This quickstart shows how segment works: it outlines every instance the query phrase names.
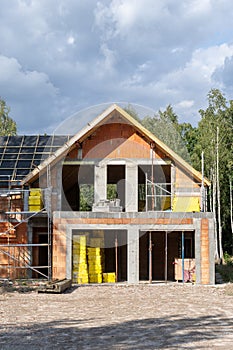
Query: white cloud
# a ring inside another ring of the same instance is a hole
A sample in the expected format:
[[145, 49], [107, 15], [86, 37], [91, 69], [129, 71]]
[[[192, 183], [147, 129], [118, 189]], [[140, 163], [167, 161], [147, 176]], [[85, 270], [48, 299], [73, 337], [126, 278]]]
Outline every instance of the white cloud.
[[185, 100], [181, 101], [177, 104], [173, 106], [176, 107], [186, 109], [192, 107], [194, 105], [194, 101], [192, 100]]
[[67, 39], [67, 44], [72, 45], [76, 44], [75, 43], [75, 39], [71, 34]]
[[[46, 115], [46, 108], [49, 104], [54, 105], [59, 92], [58, 88], [54, 87], [45, 73], [36, 71], [25, 71], [19, 62], [14, 58], [10, 58], [0, 55], [0, 85], [1, 97], [7, 100], [7, 103], [10, 105], [13, 116], [17, 123], [19, 129], [25, 129], [29, 126], [35, 130], [41, 127], [42, 122], [46, 123], [47, 121], [48, 115]], [[42, 114], [38, 116], [38, 110]], [[21, 115], [18, 111], [19, 109], [22, 114]], [[33, 111], [35, 111], [35, 115], [33, 115]]]
[[188, 115], [191, 121], [197, 120], [198, 111], [205, 103], [207, 92], [213, 87], [223, 87], [226, 91], [231, 92], [232, 84], [230, 77], [233, 70], [232, 20], [233, 16], [233, 9], [231, 0], [185, 0], [178, 2], [171, 0], [111, 0], [87, 1], [65, 0], [14, 0], [9, 7], [9, 0], [2, 0], [0, 18], [0, 94], [11, 106], [21, 130], [39, 129], [43, 132], [51, 125], [79, 109], [103, 102], [112, 101], [127, 101], [149, 106], [155, 110], [166, 107], [169, 103], [175, 106], [178, 115], [185, 119]]

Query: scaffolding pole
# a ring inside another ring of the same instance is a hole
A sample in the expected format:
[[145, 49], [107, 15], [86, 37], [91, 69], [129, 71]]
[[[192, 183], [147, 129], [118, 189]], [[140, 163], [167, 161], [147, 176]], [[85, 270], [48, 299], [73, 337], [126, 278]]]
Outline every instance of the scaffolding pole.
[[[38, 211], [33, 211], [35, 212], [24, 210], [16, 211], [12, 211], [12, 207], [14, 199], [10, 199], [12, 195], [21, 195], [20, 199], [21, 198], [24, 202], [24, 196], [25, 190], [21, 189], [14, 190], [10, 187], [10, 179], [8, 183], [8, 188], [3, 190], [0, 194], [0, 197], [7, 197], [8, 205], [8, 210], [4, 212], [8, 226], [5, 232], [0, 232], [0, 237], [3, 236], [8, 242], [0, 244], [0, 252], [7, 256], [8, 261], [7, 265], [0, 264], [1, 268], [7, 268], [7, 274], [10, 279], [10, 269], [14, 268], [17, 269], [29, 269], [48, 279], [51, 279], [51, 258], [48, 262], [48, 266], [32, 266], [27, 262], [32, 260], [28, 260], [28, 252], [19, 250], [17, 257], [15, 256], [15, 248], [27, 248], [47, 246], [48, 248], [48, 255], [51, 257], [51, 220], [50, 211], [47, 212], [48, 222], [48, 243], [35, 244], [31, 243], [10, 243], [11, 233], [12, 230], [16, 231], [17, 227], [23, 223], [27, 222], [38, 214], [45, 213], [46, 209], [44, 208]], [[12, 226], [11, 219], [11, 215], [20, 215], [20, 221], [13, 225]], [[48, 275], [45, 274], [38, 270], [40, 268], [48, 268]], [[15, 264], [11, 265], [11, 260], [13, 260]], [[21, 266], [16, 265], [17, 261]], [[12, 248], [14, 252], [12, 255]], [[25, 209], [25, 201], [24, 204]]]
[[47, 227], [48, 233], [48, 279], [51, 280], [52, 278], [52, 258], [51, 254], [52, 242], [51, 235], [52, 231], [51, 224], [52, 226], [51, 217], [51, 176], [51, 172], [50, 165], [48, 165], [47, 168], [47, 186], [48, 190], [47, 207], [48, 205], [47, 212], [47, 221], [48, 229]]

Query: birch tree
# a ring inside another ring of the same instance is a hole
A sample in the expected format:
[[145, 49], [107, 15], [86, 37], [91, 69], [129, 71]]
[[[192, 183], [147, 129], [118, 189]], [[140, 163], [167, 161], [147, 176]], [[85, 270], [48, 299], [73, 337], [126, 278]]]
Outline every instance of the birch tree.
[[16, 122], [9, 116], [10, 110], [10, 109], [6, 104], [6, 102], [2, 99], [0, 97], [0, 136], [12, 136], [17, 134], [17, 129]]

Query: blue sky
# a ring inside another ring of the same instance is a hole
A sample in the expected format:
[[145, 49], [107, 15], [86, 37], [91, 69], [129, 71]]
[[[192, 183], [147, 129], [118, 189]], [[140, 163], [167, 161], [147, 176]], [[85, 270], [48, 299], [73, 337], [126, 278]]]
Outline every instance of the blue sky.
[[[233, 98], [233, 8], [231, 0], [120, 0], [104, 1], [84, 0], [1, 0], [0, 21], [0, 95], [11, 108], [11, 116], [16, 120], [19, 133], [33, 134], [53, 132], [60, 123], [78, 111], [97, 104], [122, 101], [145, 106], [155, 111], [165, 109], [168, 104], [172, 105], [181, 122], [185, 121], [196, 125], [199, 119], [198, 109], [206, 107], [207, 94], [211, 88], [219, 88], [229, 100]], [[82, 114], [78, 113], [77, 118]]]

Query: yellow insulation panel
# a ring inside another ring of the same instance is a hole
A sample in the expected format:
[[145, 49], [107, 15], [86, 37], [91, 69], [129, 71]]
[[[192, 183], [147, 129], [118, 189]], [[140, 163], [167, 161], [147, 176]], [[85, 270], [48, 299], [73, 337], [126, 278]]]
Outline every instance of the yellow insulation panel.
[[40, 196], [41, 198], [41, 194], [42, 192], [40, 188], [31, 188], [29, 193], [31, 198], [31, 196]]
[[101, 274], [103, 275], [103, 282], [106, 283], [115, 283], [116, 281], [116, 274], [112, 272], [113, 273], [105, 273]]
[[102, 275], [101, 273], [97, 274], [96, 272], [96, 274], [92, 273], [90, 274], [89, 272], [89, 279], [90, 283], [102, 283]]
[[172, 210], [174, 212], [200, 212], [200, 201], [199, 197], [179, 197], [175, 196], [173, 201]]

